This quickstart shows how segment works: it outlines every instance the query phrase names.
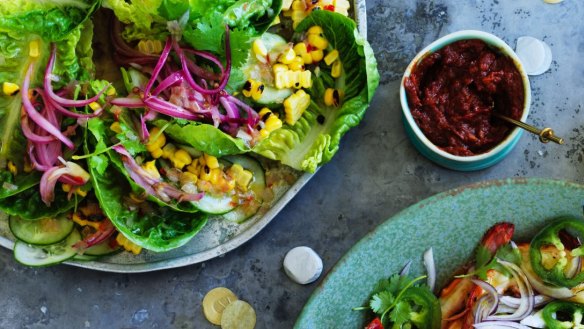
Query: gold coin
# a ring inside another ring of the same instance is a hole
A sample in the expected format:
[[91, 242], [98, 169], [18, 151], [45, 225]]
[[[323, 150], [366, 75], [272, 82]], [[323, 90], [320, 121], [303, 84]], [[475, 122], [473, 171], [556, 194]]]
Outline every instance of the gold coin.
[[230, 290], [226, 288], [222, 287], [217, 287], [208, 292], [203, 299], [202, 305], [204, 314], [208, 321], [216, 325], [220, 325], [221, 323], [222, 315], [226, 307], [238, 299], [236, 295]]
[[256, 314], [252, 306], [246, 302], [240, 300], [236, 300], [228, 305], [223, 312], [223, 315], [221, 319], [221, 329], [254, 329], [256, 322]]

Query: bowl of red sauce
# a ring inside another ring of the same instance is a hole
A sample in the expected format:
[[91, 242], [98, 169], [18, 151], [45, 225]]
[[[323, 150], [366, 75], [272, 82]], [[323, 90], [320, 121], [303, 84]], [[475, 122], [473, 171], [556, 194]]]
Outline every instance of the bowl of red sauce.
[[482, 31], [464, 30], [447, 35], [433, 42], [416, 55], [407, 68], [402, 79], [400, 90], [400, 96], [406, 133], [419, 152], [441, 166], [455, 170], [468, 171], [484, 169], [501, 161], [516, 145], [522, 133], [521, 129], [515, 127], [496, 117], [496, 113], [523, 121], [527, 120], [531, 99], [531, 92], [528, 78], [519, 59], [513, 50], [502, 40], [494, 35]]

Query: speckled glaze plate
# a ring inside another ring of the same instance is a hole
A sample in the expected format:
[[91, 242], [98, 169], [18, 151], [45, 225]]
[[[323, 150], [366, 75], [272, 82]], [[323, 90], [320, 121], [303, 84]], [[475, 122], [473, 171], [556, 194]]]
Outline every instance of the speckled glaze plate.
[[446, 283], [452, 273], [470, 258], [475, 247], [485, 231], [494, 224], [501, 221], [509, 221], [516, 225], [515, 241], [526, 241], [552, 218], [562, 215], [582, 216], [584, 197], [584, 186], [563, 181], [539, 179], [514, 179], [485, 182], [459, 188], [433, 196], [410, 207], [389, 219], [365, 237], [345, 255], [316, 289], [298, 318], [295, 329], [363, 328], [368, 317], [366, 313], [352, 310], [352, 308], [364, 305], [369, 294], [378, 280], [397, 272], [408, 260], [412, 260], [411, 273], [425, 274], [421, 254], [432, 246], [438, 271], [437, 286], [441, 287]]
[[[207, 225], [188, 243], [183, 247], [163, 253], [157, 253], [145, 251], [138, 255], [133, 255], [126, 252], [102, 258], [96, 261], [69, 261], [65, 264], [101, 271], [124, 273], [132, 273], [145, 272], [180, 267], [198, 263], [220, 256], [238, 247], [251, 239], [273, 220], [276, 216], [310, 179], [313, 174], [296, 171], [284, 166], [275, 166], [276, 175], [282, 175], [286, 177], [285, 182], [274, 191], [274, 200], [268, 204], [265, 203], [260, 212], [242, 224], [237, 224], [216, 218], [210, 219]], [[366, 0], [353, 0], [353, 16], [362, 35], [367, 37]], [[10, 231], [6, 214], [0, 213], [0, 246], [13, 250], [15, 238]]]

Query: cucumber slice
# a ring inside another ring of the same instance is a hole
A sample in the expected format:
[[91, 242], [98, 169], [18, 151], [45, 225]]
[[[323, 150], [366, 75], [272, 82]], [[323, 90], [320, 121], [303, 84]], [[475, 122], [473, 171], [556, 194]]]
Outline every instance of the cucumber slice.
[[20, 240], [16, 240], [14, 247], [14, 256], [17, 261], [24, 265], [31, 266], [46, 266], [60, 263], [72, 258], [77, 254], [77, 250], [72, 246], [77, 242], [81, 240], [81, 235], [77, 230], [73, 230], [69, 236], [64, 240], [55, 244], [44, 246], [36, 246], [28, 244]]
[[236, 208], [236, 204], [231, 194], [228, 195], [216, 196], [206, 193], [201, 199], [197, 201], [193, 201], [193, 204], [200, 210], [206, 213], [210, 214], [219, 215], [227, 213], [231, 211]]
[[282, 104], [287, 98], [293, 94], [293, 90], [288, 88], [284, 89], [279, 89], [272, 87], [268, 86], [264, 86], [264, 89], [260, 97], [256, 102], [263, 105], [271, 105]]
[[85, 255], [92, 256], [104, 256], [113, 254], [119, 252], [121, 249], [117, 244], [115, 248], [111, 248], [111, 239], [109, 239], [99, 244], [93, 246], [85, 250], [83, 254]]
[[9, 221], [9, 226], [11, 231], [16, 238], [29, 244], [38, 245], [50, 245], [63, 240], [70, 235], [74, 228], [74, 222], [68, 219], [65, 215], [62, 215], [57, 218], [45, 218], [33, 221], [29, 220], [25, 220], [17, 216], [10, 216]]
[[240, 205], [230, 212], [223, 215], [223, 219], [237, 223], [241, 223], [248, 219], [257, 213], [261, 206], [263, 201], [262, 198], [263, 192], [266, 187], [264, 170], [260, 163], [253, 158], [245, 156], [230, 156], [226, 157], [226, 160], [240, 165], [245, 169], [251, 171], [253, 175], [253, 179], [250, 185], [249, 189], [253, 194], [254, 198], [244, 204]]
[[91, 261], [95, 260], [99, 258], [98, 256], [94, 256], [83, 254], [76, 254], [72, 259], [72, 260], [77, 261]]

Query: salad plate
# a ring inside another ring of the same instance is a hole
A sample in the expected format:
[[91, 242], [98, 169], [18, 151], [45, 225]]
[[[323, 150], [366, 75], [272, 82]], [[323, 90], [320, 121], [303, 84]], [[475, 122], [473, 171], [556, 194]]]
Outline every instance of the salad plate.
[[425, 273], [423, 262], [423, 252], [432, 247], [437, 271], [436, 288], [442, 288], [456, 271], [472, 257], [477, 242], [493, 224], [504, 221], [515, 224], [515, 241], [527, 241], [553, 218], [565, 215], [582, 217], [584, 194], [584, 186], [570, 182], [544, 179], [527, 179], [523, 178], [482, 182], [441, 193], [420, 202], [400, 212], [376, 228], [353, 247], [339, 261], [315, 290], [299, 316], [294, 328], [363, 328], [366, 324], [367, 312], [351, 310], [365, 304], [372, 290], [379, 280], [398, 272], [408, 261], [412, 261], [410, 271], [416, 275]]
[[[103, 271], [124, 273], [143, 272], [179, 267], [202, 262], [219, 256], [238, 247], [253, 237], [274, 219], [280, 211], [300, 190], [310, 179], [315, 173], [297, 170], [270, 160], [261, 158], [259, 162], [266, 171], [266, 181], [276, 179], [278, 183], [271, 192], [272, 196], [265, 199], [259, 211], [250, 218], [245, 218], [243, 223], [237, 223], [233, 221], [221, 220], [220, 212], [208, 212], [215, 215], [209, 216], [207, 223], [198, 233], [194, 231], [195, 237], [184, 245], [178, 248], [163, 252], [158, 252], [146, 250], [137, 255], [126, 252], [118, 253], [92, 260], [71, 260], [64, 262], [70, 265]], [[362, 35], [366, 37], [366, 13], [364, 0], [352, 0], [351, 15]], [[16, 239], [12, 233], [6, 214], [0, 214], [0, 245], [13, 250]], [[26, 78], [30, 80], [32, 69], [28, 69]], [[48, 79], [57, 79], [52, 74], [48, 74]], [[98, 151], [103, 152], [117, 148], [113, 147]], [[87, 154], [93, 158], [97, 158], [100, 153], [96, 155]], [[8, 183], [8, 187], [19, 187]], [[315, 171], [315, 167], [306, 171]], [[102, 196], [104, 198], [108, 198], [107, 194]], [[178, 197], [179, 202], [183, 201]], [[97, 148], [94, 153], [98, 152]]]

